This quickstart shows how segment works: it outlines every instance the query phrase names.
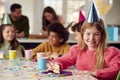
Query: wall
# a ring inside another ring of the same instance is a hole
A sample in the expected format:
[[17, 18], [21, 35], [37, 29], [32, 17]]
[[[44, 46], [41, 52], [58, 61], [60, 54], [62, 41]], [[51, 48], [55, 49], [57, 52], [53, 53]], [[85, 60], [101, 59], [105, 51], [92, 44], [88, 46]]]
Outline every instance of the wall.
[[27, 16], [28, 16], [30, 24], [30, 33], [34, 32], [32, 31], [34, 24], [33, 22], [34, 18], [34, 0], [7, 0], [7, 5], [8, 3], [7, 7], [7, 11], [10, 12], [10, 8], [9, 10], [10, 5], [14, 3], [18, 3], [22, 5], [22, 13]]
[[106, 24], [119, 24], [120, 26], [120, 7], [119, 9], [120, 5], [120, 0], [113, 0], [113, 5], [111, 9], [105, 17]]
[[[43, 0], [7, 0], [8, 5], [9, 3], [8, 8], [12, 3], [16, 3], [14, 2], [19, 3], [24, 7], [22, 8], [23, 14], [24, 14], [28, 16], [30, 21], [30, 33], [39, 34], [39, 33], [41, 29], [41, 25], [42, 27], [41, 22], [42, 18], [43, 4]], [[120, 24], [119, 21], [120, 21], [120, 17], [119, 16], [120, 12], [119, 8], [120, 0], [114, 0], [114, 2], [112, 3], [114, 3], [111, 9], [105, 17], [105, 19], [104, 20], [106, 24]], [[85, 7], [88, 13], [88, 11], [90, 2], [87, 2], [90, 0], [86, 0], [87, 4], [87, 6]], [[65, 16], [64, 14], [63, 16]], [[65, 4], [64, 5], [65, 7]]]

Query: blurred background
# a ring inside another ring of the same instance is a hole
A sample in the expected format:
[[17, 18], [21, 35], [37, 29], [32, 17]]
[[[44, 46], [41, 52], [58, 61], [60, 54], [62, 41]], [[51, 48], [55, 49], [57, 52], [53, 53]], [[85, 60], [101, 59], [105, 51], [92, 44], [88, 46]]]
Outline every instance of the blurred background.
[[[64, 18], [65, 22], [64, 26], [65, 25], [66, 26], [72, 22], [73, 21], [74, 21], [78, 20], [79, 12], [80, 8], [82, 10], [85, 16], [87, 16], [88, 12], [91, 2], [91, 0], [0, 0], [0, 18], [1, 18], [3, 13], [4, 13], [6, 10], [9, 14], [10, 10], [9, 8], [12, 3], [20, 3], [22, 6], [22, 13], [27, 16], [28, 16], [30, 23], [30, 34], [39, 34], [42, 26], [41, 24], [42, 20], [42, 15], [43, 9], [47, 6], [51, 6], [55, 10], [57, 14], [62, 16]], [[99, 15], [104, 21], [106, 26], [109, 25], [115, 25], [119, 26], [120, 24], [120, 12], [119, 7], [120, 7], [119, 3], [120, 5], [120, 0], [93, 0], [95, 3], [97, 7], [100, 14]]]

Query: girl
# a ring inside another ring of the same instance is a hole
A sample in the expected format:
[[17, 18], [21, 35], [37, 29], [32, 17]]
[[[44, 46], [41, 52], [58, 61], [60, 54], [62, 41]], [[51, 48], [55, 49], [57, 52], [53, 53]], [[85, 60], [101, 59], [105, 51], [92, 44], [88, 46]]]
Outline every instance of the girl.
[[54, 60], [52, 61], [55, 63], [50, 63], [48, 67], [48, 70], [50, 70], [54, 71], [57, 68], [53, 65], [57, 63], [59, 65], [60, 69], [61, 70], [65, 69], [70, 66], [75, 64], [78, 69], [80, 70], [78, 74], [86, 74], [94, 76], [98, 78], [98, 79], [107, 80], [115, 80], [118, 72], [120, 69], [120, 50], [114, 47], [108, 47], [108, 48], [104, 45], [106, 45], [106, 33], [104, 25], [102, 20], [101, 20], [97, 22], [90, 23], [86, 21], [84, 23], [82, 26], [81, 31], [82, 41], [81, 46], [77, 45], [72, 46], [70, 50], [69, 54], [67, 54], [61, 57]]
[[47, 36], [48, 36], [48, 25], [56, 21], [58, 21], [62, 23], [64, 22], [62, 18], [63, 17], [58, 16], [52, 7], [48, 6], [44, 9], [43, 13], [42, 22], [42, 35]]
[[45, 52], [47, 55], [48, 51], [49, 53], [48, 57], [53, 57], [53, 58], [63, 55], [64, 53], [68, 53], [69, 49], [69, 45], [65, 42], [67, 41], [69, 36], [69, 32], [66, 30], [62, 24], [58, 22], [55, 22], [49, 25], [48, 34], [48, 41], [43, 43], [39, 45], [35, 48], [32, 50], [33, 55], [32, 59], [33, 58], [34, 59], [35, 58], [36, 59], [34, 56], [36, 56], [36, 53], [41, 52]]
[[22, 57], [22, 51], [21, 47], [19, 43], [16, 39], [15, 34], [15, 29], [13, 25], [11, 24], [2, 24], [0, 27], [0, 50], [5, 51], [5, 52], [9, 50], [17, 50], [17, 57]]

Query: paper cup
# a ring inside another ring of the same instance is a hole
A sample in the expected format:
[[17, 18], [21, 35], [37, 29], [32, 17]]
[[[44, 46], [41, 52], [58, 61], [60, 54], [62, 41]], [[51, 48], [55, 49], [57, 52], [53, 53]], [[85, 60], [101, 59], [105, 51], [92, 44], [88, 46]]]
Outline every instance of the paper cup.
[[5, 58], [5, 54], [2, 52], [0, 52], [0, 59], [4, 59]]
[[25, 50], [25, 59], [30, 59], [32, 55], [32, 50]]
[[16, 53], [17, 55], [16, 50], [9, 50], [9, 59], [12, 60], [16, 59]]
[[38, 58], [45, 57], [46, 57], [46, 53], [42, 52], [38, 52], [40, 53], [37, 53], [37, 61], [38, 59]]
[[38, 58], [38, 69], [41, 70], [46, 70], [47, 57], [40, 57], [42, 58]]

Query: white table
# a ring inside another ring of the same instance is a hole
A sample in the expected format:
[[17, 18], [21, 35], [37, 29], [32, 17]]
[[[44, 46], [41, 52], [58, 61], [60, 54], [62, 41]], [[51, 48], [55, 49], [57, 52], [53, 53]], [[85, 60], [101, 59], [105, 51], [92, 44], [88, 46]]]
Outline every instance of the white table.
[[[30, 39], [26, 38], [22, 38], [17, 40], [21, 43], [19, 44], [21, 44], [26, 48], [30, 49], [34, 48], [40, 44], [41, 43], [47, 41], [47, 39]], [[113, 46], [114, 46], [120, 49], [120, 41], [108, 41], [108, 45]], [[76, 44], [76, 41], [72, 38], [67, 41], [70, 45]], [[119, 40], [120, 40], [120, 39], [119, 38]]]

